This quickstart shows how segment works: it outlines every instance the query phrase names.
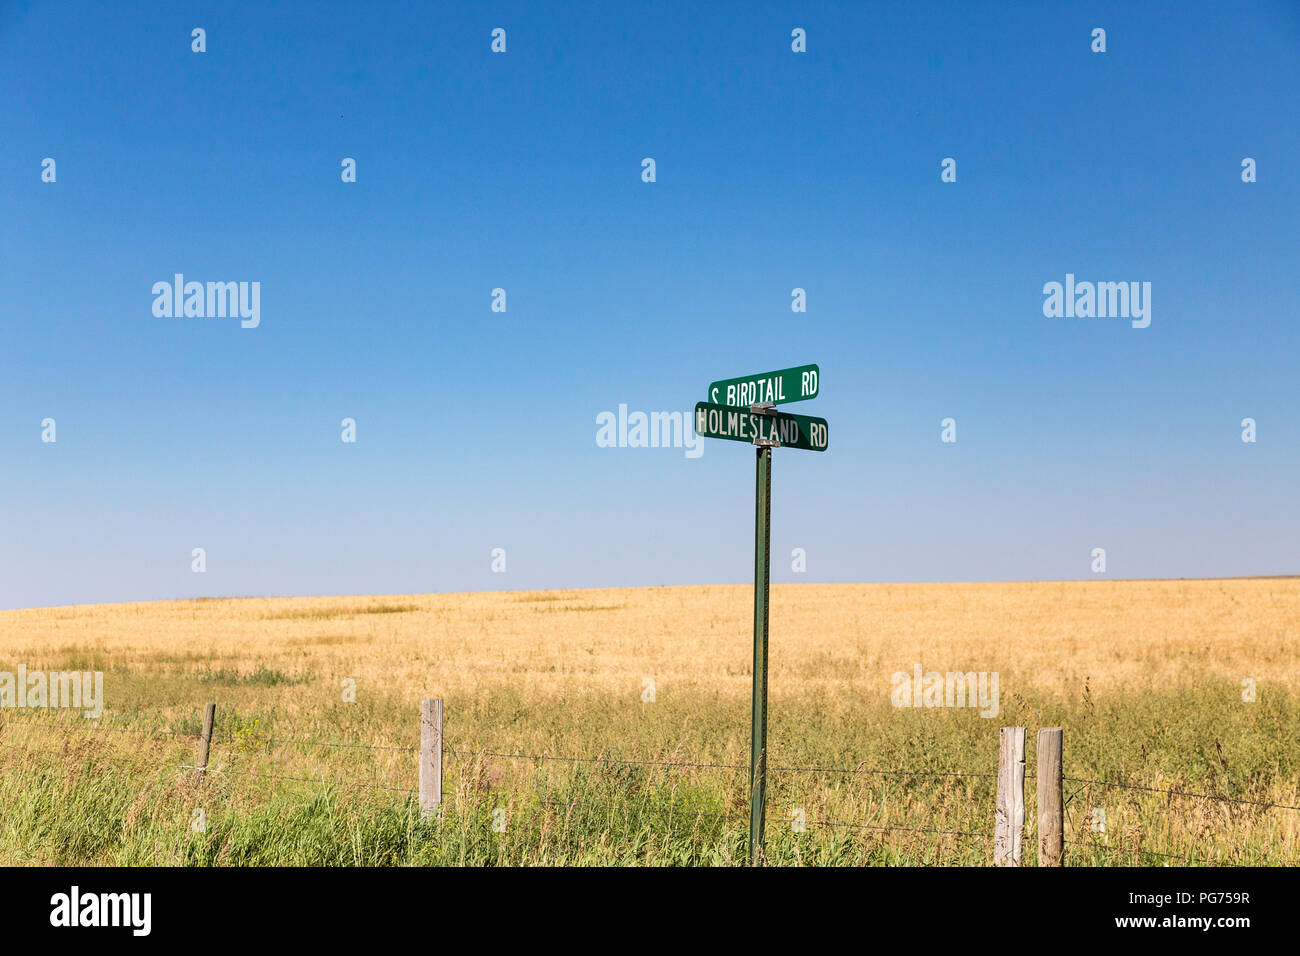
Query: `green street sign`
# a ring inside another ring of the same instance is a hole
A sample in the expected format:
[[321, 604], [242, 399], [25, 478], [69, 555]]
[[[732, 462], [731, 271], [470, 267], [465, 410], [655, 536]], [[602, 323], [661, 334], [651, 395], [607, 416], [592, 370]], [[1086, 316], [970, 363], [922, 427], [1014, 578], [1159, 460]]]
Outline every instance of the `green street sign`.
[[708, 402], [735, 407], [746, 407], [760, 403], [779, 403], [812, 399], [819, 394], [819, 366], [813, 364], [770, 372], [717, 381], [709, 385]]
[[753, 444], [767, 445], [825, 452], [828, 446], [828, 424], [825, 419], [773, 411], [768, 414], [758, 414], [747, 409], [699, 401], [695, 408], [695, 431], [700, 436], [738, 441]]

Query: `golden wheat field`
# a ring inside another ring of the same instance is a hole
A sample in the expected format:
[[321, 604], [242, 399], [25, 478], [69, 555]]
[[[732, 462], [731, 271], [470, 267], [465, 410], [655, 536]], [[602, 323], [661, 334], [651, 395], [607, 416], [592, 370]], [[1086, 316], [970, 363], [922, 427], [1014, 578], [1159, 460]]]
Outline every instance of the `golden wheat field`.
[[[105, 711], [97, 722], [55, 711], [0, 711], [0, 759], [47, 783], [57, 777], [79, 800], [44, 796], [6, 774], [3, 796], [15, 806], [0, 837], [4, 862], [276, 862], [727, 863], [744, 856], [753, 589], [717, 586], [363, 597], [210, 599], [0, 611], [1, 669], [104, 671]], [[1068, 861], [1079, 864], [1191, 862], [1295, 863], [1300, 759], [1300, 578], [957, 584], [773, 585], [771, 603], [769, 844], [773, 862], [986, 863], [999, 726], [1065, 727]], [[440, 857], [419, 838], [363, 833], [376, 814], [409, 814], [421, 697], [445, 700], [447, 749]], [[973, 708], [893, 706], [891, 674], [923, 670], [997, 673], [998, 714], [984, 718]], [[308, 811], [321, 832], [355, 833], [336, 848], [286, 848], [272, 835]], [[209, 700], [219, 710], [210, 776], [200, 784], [188, 771], [202, 706]], [[195, 846], [184, 825], [195, 802], [210, 803], [227, 829], [211, 828]], [[39, 851], [13, 820], [67, 839]], [[82, 807], [111, 837], [88, 842], [73, 806]], [[498, 806], [519, 824], [476, 832]], [[280, 821], [258, 842], [248, 829], [259, 814]]]

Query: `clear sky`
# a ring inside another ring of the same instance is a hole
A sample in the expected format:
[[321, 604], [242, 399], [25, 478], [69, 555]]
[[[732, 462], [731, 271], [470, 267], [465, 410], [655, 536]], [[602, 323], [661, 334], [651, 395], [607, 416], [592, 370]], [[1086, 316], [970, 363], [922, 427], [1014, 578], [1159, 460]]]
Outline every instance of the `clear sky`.
[[[830, 421], [829, 452], [774, 452], [773, 581], [1092, 579], [1093, 548], [1106, 549], [1106, 577], [1216, 576], [1300, 572], [1300, 122], [1300, 3], [374, 4], [0, 3], [0, 607], [222, 595], [342, 594], [745, 582], [752, 578], [753, 450], [709, 439], [695, 458], [684, 448], [598, 447], [596, 418], [604, 411], [690, 411], [713, 379], [817, 362], [822, 395], [789, 408]], [[152, 287], [179, 272], [189, 280], [259, 282], [261, 319], [156, 317]], [[1044, 284], [1075, 280], [1151, 283], [1149, 327], [1118, 318], [1044, 316]], [[956, 159], [956, 182], [941, 182], [943, 159]], [[792, 312], [792, 289], [805, 289], [807, 312]], [[495, 27], [506, 30], [506, 53], [490, 50]], [[206, 52], [191, 51], [193, 28], [206, 30]], [[806, 53], [791, 51], [793, 29], [806, 30]], [[356, 420], [356, 442], [341, 441], [343, 418]], [[342, 182], [343, 158], [356, 160], [356, 182]], [[942, 419], [955, 420], [956, 442], [941, 441]], [[1256, 420], [1256, 442], [1242, 441], [1242, 419]], [[1244, 158], [1255, 159], [1257, 182], [1242, 182]]]

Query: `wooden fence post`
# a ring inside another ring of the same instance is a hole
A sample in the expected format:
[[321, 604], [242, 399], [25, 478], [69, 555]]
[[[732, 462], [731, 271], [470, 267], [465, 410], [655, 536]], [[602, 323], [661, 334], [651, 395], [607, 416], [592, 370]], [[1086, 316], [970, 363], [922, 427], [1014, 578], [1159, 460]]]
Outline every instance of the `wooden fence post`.
[[1038, 865], [1045, 867], [1061, 867], [1063, 862], [1063, 829], [1064, 825], [1062, 752], [1063, 746], [1063, 729], [1057, 728], [1040, 728], [1037, 741], [1038, 860]]
[[210, 747], [215, 718], [215, 702], [210, 702], [205, 705], [202, 727], [199, 745], [197, 768], [200, 776], [204, 776], [208, 762]]
[[443, 720], [443, 699], [424, 698], [421, 702], [421, 736], [419, 774], [419, 800], [422, 816], [429, 816], [436, 813], [440, 807], [442, 786]]
[[994, 852], [994, 864], [1001, 866], [1020, 866], [1022, 858], [1022, 840], [1024, 824], [1025, 731], [1023, 726], [1000, 729], [999, 766], [997, 780], [997, 795]]

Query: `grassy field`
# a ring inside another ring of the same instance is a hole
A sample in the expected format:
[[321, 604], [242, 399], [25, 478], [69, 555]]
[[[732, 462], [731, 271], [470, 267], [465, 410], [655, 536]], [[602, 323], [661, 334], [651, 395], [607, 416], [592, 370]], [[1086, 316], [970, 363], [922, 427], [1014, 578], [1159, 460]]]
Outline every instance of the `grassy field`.
[[[662, 588], [306, 599], [223, 599], [0, 611], [0, 670], [103, 670], [107, 705], [99, 721], [53, 710], [0, 710], [0, 864], [212, 864], [732, 864], [746, 859], [752, 590], [747, 587]], [[1300, 811], [1258, 804], [1300, 805], [1300, 578], [1240, 580], [989, 584], [775, 585], [772, 590], [770, 764], [768, 858], [774, 864], [983, 865], [990, 857], [999, 726], [1026, 726], [1030, 775], [1037, 728], [1064, 726], [1068, 864], [1300, 863]], [[893, 707], [891, 675], [924, 670], [998, 673], [999, 712], [982, 718], [977, 709]], [[445, 699], [447, 748], [442, 815], [421, 821], [414, 795], [421, 697]], [[209, 777], [192, 772], [202, 704], [219, 706]], [[1033, 860], [1034, 783], [1028, 780], [1026, 859]], [[603, 763], [533, 759], [540, 756], [601, 758]], [[1244, 679], [1255, 681], [1256, 701], [1242, 701]]]

